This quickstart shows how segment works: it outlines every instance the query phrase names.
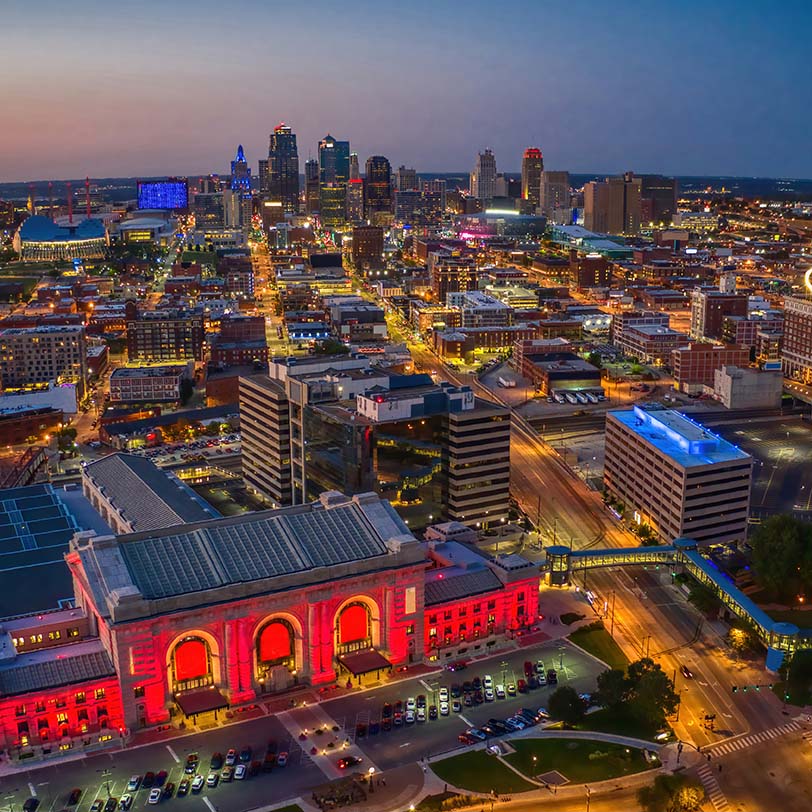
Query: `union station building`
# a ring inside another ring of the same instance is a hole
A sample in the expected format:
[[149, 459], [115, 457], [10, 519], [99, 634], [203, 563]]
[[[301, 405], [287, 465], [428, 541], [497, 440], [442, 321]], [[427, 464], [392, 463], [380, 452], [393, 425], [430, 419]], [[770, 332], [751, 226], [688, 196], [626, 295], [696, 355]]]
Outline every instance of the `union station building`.
[[71, 609], [11, 619], [0, 624], [0, 721], [3, 745], [13, 757], [38, 756], [59, 749], [95, 747], [145, 728], [215, 713], [300, 686], [321, 686], [379, 680], [393, 667], [421, 662], [438, 663], [500, 649], [539, 619], [539, 567], [516, 554], [489, 558], [468, 545], [436, 535], [429, 542], [418, 541], [388, 503], [372, 493], [349, 497], [329, 491], [310, 504], [117, 536], [76, 532], [66, 556], [76, 597]]

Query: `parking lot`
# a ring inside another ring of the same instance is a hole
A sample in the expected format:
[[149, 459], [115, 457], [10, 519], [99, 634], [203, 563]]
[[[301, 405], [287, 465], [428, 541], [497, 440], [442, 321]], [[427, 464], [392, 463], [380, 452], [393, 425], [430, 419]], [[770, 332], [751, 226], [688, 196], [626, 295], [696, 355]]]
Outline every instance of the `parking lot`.
[[[384, 771], [463, 746], [458, 737], [467, 730], [487, 724], [489, 719], [505, 720], [522, 708], [536, 709], [545, 707], [553, 687], [547, 686], [525, 693], [518, 693], [518, 680], [524, 677], [524, 663], [542, 659], [546, 667], [556, 669], [559, 685], [570, 684], [580, 692], [592, 692], [601, 664], [565, 642], [555, 641], [468, 664], [464, 671], [446, 671], [394, 681], [379, 688], [356, 692], [319, 703], [171, 739], [167, 742], [89, 756], [79, 760], [54, 763], [0, 779], [0, 799], [17, 809], [34, 793], [41, 801], [40, 812], [56, 812], [65, 808], [88, 812], [95, 800], [120, 799], [131, 776], [166, 770], [166, 780], [177, 787], [183, 778], [186, 759], [190, 753], [199, 753], [199, 775], [209, 775], [212, 755], [251, 747], [253, 760], [263, 761], [271, 741], [275, 752], [288, 752], [287, 764], [245, 779], [223, 782], [194, 793], [161, 801], [161, 806], [184, 807], [231, 812], [258, 807], [302, 795], [309, 798], [311, 788], [358, 766], [339, 767], [339, 758], [359, 758], [363, 770]], [[459, 711], [383, 731], [380, 724], [384, 706], [425, 695], [427, 705], [439, 703], [440, 688], [470, 682], [490, 674], [496, 684], [516, 684], [516, 695], [464, 707]], [[149, 789], [140, 788], [133, 793], [133, 808], [148, 808]], [[73, 788], [83, 790], [78, 805], [66, 807]], [[369, 725], [379, 722], [377, 732]]]

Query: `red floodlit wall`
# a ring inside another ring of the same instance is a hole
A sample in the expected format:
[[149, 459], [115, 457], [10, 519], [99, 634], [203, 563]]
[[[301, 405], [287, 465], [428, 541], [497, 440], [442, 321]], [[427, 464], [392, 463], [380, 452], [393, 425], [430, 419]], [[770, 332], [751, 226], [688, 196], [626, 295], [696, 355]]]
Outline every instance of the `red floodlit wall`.
[[0, 729], [5, 747], [15, 755], [37, 746], [54, 750], [72, 748], [105, 740], [118, 739], [124, 730], [125, 724], [119, 680], [114, 676], [103, 679], [29, 694], [3, 697], [0, 701]]

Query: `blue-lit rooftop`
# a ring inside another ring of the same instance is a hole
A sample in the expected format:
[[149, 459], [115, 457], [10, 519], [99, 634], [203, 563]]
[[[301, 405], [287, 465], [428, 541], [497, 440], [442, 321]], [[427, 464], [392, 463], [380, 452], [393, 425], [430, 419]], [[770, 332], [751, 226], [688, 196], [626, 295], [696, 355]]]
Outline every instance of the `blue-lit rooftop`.
[[750, 459], [749, 455], [740, 449], [684, 415], [674, 410], [648, 411], [636, 406], [630, 410], [613, 410], [608, 413], [635, 434], [648, 442], [684, 468]]

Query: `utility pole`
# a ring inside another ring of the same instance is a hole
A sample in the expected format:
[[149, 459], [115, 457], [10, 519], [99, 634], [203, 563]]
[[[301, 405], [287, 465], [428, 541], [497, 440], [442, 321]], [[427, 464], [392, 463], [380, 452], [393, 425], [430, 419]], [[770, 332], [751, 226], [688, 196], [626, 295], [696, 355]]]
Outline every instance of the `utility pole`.
[[613, 637], [614, 626], [615, 618], [615, 590], [612, 591], [611, 611], [610, 632], [610, 636]]

